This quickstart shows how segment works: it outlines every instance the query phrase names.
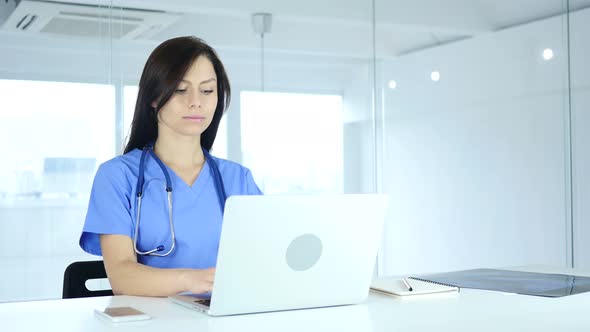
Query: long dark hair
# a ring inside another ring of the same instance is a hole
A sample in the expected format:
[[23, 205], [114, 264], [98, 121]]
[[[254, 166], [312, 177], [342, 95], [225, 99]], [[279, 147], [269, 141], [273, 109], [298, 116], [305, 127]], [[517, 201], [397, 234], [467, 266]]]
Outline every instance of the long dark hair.
[[[192, 64], [200, 56], [205, 56], [212, 62], [217, 78], [217, 93], [218, 101], [212, 121], [208, 127], [201, 135], [201, 146], [207, 150], [210, 150], [214, 142], [222, 115], [229, 106], [231, 93], [229, 81], [223, 65], [213, 48], [208, 45], [202, 40], [193, 36], [186, 36], [167, 40], [159, 45], [150, 55], [143, 70], [139, 84], [139, 89], [128, 142], [124, 150], [127, 153], [137, 148], [142, 149], [146, 144], [154, 142], [158, 136], [158, 126], [157, 113], [169, 100]], [[157, 104], [156, 109], [151, 105], [155, 100]]]

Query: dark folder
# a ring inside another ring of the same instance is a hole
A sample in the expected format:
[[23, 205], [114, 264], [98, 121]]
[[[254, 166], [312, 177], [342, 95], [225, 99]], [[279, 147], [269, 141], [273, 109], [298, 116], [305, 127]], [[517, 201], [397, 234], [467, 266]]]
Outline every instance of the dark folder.
[[590, 277], [586, 277], [571, 275], [539, 273], [506, 270], [490, 269], [475, 269], [471, 270], [467, 270], [434, 274], [418, 276], [413, 278], [415, 279], [463, 288], [468, 288], [488, 290], [538, 296], [551, 297], [559, 297], [587, 292], [590, 291]]

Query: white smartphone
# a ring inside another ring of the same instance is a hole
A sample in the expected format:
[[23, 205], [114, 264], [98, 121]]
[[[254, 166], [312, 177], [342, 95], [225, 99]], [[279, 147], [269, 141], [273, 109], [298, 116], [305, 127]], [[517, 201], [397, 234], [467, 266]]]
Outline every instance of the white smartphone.
[[151, 318], [150, 316], [143, 312], [131, 307], [107, 307], [102, 310], [96, 309], [95, 313], [102, 318], [108, 319], [113, 322], [125, 322], [132, 321], [147, 320]]

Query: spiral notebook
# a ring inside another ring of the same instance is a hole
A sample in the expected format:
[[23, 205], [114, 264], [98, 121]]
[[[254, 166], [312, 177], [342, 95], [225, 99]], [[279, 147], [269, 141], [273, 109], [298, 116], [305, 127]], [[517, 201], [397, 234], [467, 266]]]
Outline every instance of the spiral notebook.
[[572, 295], [586, 292], [590, 292], [590, 277], [580, 276], [576, 275], [543, 273], [494, 269], [474, 269], [449, 272], [420, 276], [420, 280], [427, 280], [435, 283], [452, 285], [457, 287], [478, 289], [547, 297], [559, 297]]
[[389, 295], [404, 296], [418, 295], [459, 292], [459, 287], [450, 286], [435, 282], [417, 279], [412, 277], [410, 277], [405, 280], [412, 289], [411, 291], [401, 278], [379, 278], [372, 281], [371, 290]]

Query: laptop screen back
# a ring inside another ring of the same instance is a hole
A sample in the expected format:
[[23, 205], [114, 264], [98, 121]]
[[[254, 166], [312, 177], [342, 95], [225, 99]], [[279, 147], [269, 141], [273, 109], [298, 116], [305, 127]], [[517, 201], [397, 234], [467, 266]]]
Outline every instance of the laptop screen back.
[[380, 240], [386, 205], [386, 196], [379, 194], [356, 194], [352, 195], [292, 195], [270, 196], [233, 196], [227, 199], [222, 229], [210, 314], [221, 315], [294, 309], [349, 304], [362, 302], [367, 297]]

